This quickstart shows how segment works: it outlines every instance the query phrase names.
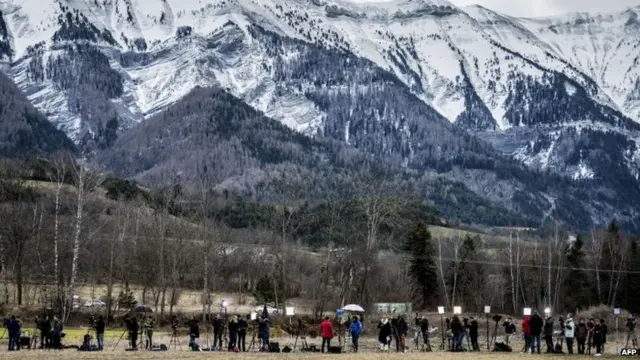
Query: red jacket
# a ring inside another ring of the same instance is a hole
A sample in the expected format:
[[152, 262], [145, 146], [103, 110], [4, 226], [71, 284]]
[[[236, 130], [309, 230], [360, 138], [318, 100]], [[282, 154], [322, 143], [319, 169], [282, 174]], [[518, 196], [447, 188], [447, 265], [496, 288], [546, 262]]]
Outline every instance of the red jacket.
[[523, 319], [522, 323], [522, 327], [523, 331], [526, 335], [528, 335], [532, 332], [531, 331], [529, 324], [529, 316], [527, 316]]
[[320, 324], [321, 336], [324, 339], [329, 339], [333, 338], [333, 335], [334, 331], [332, 323], [328, 320], [325, 320]]

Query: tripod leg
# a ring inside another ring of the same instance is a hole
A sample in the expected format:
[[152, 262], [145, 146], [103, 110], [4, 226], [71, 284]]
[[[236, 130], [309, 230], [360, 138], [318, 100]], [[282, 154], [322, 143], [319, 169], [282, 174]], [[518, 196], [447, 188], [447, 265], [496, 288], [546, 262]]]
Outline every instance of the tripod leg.
[[119, 343], [123, 338], [127, 331], [126, 329], [122, 334], [118, 341], [116, 343], [113, 349], [112, 348], [112, 352], [115, 351], [115, 350], [119, 344]]

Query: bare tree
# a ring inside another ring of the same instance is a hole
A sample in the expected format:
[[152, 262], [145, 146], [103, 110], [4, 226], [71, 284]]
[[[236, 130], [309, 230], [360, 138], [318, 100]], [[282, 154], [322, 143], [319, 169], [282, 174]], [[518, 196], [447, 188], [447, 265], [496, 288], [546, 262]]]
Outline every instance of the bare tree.
[[54, 256], [54, 275], [56, 283], [56, 297], [59, 304], [62, 304], [62, 289], [60, 281], [59, 248], [59, 236], [60, 210], [61, 192], [67, 176], [67, 172], [68, 164], [72, 163], [69, 153], [65, 152], [56, 152], [53, 156], [53, 160], [52, 162], [53, 168], [49, 175], [50, 180], [55, 183], [54, 212], [53, 250]]

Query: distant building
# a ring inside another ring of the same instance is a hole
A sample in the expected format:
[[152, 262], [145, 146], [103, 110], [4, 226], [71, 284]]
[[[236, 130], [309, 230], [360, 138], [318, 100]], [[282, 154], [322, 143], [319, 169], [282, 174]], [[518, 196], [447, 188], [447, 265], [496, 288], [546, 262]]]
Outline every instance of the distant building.
[[396, 314], [400, 315], [403, 314], [412, 314], [412, 303], [374, 303], [374, 312], [379, 313]]

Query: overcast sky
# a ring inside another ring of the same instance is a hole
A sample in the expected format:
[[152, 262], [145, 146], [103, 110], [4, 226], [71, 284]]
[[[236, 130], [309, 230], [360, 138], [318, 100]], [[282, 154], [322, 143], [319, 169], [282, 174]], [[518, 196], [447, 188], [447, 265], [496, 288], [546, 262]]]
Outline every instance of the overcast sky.
[[[622, 10], [627, 7], [640, 5], [640, 0], [448, 0], [452, 3], [459, 6], [478, 4], [503, 13], [515, 16], [541, 16], [558, 14], [579, 11], [611, 11]], [[378, 0], [350, 0], [356, 2], [380, 1]]]

